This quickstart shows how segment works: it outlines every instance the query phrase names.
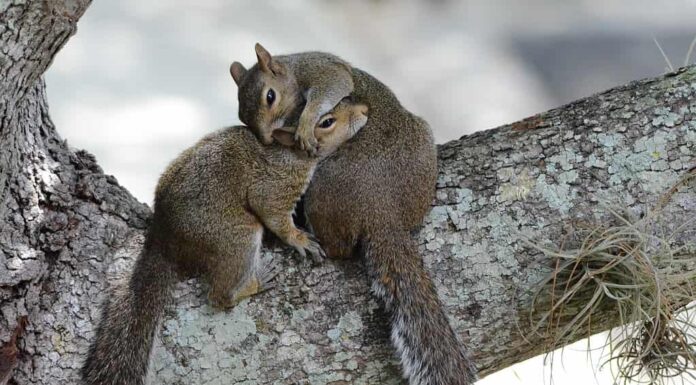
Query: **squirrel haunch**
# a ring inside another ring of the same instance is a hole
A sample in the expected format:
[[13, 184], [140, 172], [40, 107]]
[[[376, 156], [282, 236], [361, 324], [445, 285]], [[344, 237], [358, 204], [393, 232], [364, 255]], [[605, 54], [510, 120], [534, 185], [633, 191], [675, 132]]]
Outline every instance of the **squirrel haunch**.
[[102, 308], [102, 317], [82, 371], [83, 383], [91, 385], [143, 385], [146, 374], [153, 338], [164, 308], [171, 301], [171, 287], [178, 278], [201, 275], [210, 282], [209, 298], [215, 307], [228, 307], [269, 287], [277, 271], [275, 263], [259, 258], [264, 226], [303, 255], [309, 253], [317, 262], [323, 258], [323, 250], [310, 234], [296, 228], [291, 217], [295, 204], [307, 186], [317, 162], [351, 138], [367, 121], [367, 106], [342, 101], [328, 114], [322, 117], [314, 132], [320, 146], [318, 159], [307, 157], [303, 151], [282, 146], [282, 142], [294, 145], [295, 128], [280, 128], [271, 133], [278, 138], [279, 145], [263, 146], [247, 127], [232, 127], [223, 129], [206, 136], [171, 163], [160, 179], [156, 190], [154, 210], [144, 247], [128, 280], [115, 285], [107, 296]]

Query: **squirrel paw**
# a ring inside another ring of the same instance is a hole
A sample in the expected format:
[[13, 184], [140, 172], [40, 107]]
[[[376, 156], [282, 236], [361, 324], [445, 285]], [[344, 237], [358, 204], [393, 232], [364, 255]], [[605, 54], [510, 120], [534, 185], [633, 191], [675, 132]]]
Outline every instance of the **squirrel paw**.
[[318, 146], [318, 142], [316, 138], [312, 135], [302, 135], [299, 129], [295, 135], [295, 140], [302, 151], [306, 151], [309, 156], [313, 157], [317, 155]]
[[279, 274], [280, 270], [280, 266], [278, 262], [271, 257], [267, 257], [261, 261], [261, 265], [258, 269], [257, 273], [257, 277], [259, 286], [259, 292], [266, 291], [271, 289], [275, 287], [275, 283], [274, 278]]
[[324, 260], [326, 256], [325, 252], [319, 243], [312, 234], [302, 231], [300, 231], [297, 236], [294, 240], [288, 243], [295, 248], [302, 258], [307, 258], [308, 252], [312, 259], [316, 263], [320, 263]]
[[228, 288], [229, 282], [219, 279], [213, 282], [211, 289], [208, 295], [209, 301], [214, 308], [221, 309], [228, 309], [235, 306], [244, 299], [271, 289], [275, 287], [274, 280], [280, 270], [279, 264], [270, 256], [260, 261], [260, 262], [252, 276], [237, 288]]
[[306, 252], [308, 252], [312, 258], [313, 262], [317, 264], [321, 263], [325, 260], [326, 256], [325, 252], [316, 238], [312, 234], [307, 234], [308, 240], [308, 244], [305, 248]]

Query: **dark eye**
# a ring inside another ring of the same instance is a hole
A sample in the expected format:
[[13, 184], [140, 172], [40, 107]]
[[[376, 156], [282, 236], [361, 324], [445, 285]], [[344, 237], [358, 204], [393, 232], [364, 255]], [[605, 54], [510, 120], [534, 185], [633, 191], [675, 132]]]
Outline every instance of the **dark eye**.
[[275, 100], [276, 99], [276, 95], [274, 90], [273, 89], [269, 89], [266, 95], [266, 101], [269, 107], [270, 106], [271, 106]]
[[319, 127], [325, 129], [330, 127], [335, 123], [336, 119], [332, 118], [327, 118], [320, 122]]

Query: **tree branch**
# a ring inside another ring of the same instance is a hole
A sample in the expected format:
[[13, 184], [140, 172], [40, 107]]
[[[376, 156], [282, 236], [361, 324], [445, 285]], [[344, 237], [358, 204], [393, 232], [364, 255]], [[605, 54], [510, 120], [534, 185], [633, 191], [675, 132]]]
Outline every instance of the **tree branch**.
[[[483, 376], [552, 348], [553, 335], [526, 342], [519, 330], [525, 330], [531, 289], [553, 270], [550, 261], [524, 243], [521, 234], [543, 244], [560, 244], [575, 222], [601, 223], [609, 218], [598, 202], [606, 202], [644, 213], [695, 164], [696, 142], [696, 67], [656, 79], [635, 82], [507, 126], [471, 135], [440, 146], [437, 199], [417, 238], [453, 325], [473, 353]], [[2, 77], [0, 143], [0, 188], [3, 196], [0, 211], [0, 339], [6, 342], [18, 316], [28, 315], [30, 324], [19, 348], [24, 352], [14, 378], [18, 384], [74, 383], [99, 316], [99, 306], [110, 281], [127, 270], [140, 248], [150, 210], [102, 172], [91, 155], [70, 149], [58, 136], [48, 116], [43, 81], [37, 80], [70, 32], [51, 32], [57, 8], [48, 13], [18, 0], [5, 7], [25, 7], [15, 17], [5, 12], [0, 21], [0, 47], [22, 35], [8, 32], [9, 18], [39, 25], [35, 36], [45, 36], [45, 41], [35, 46], [41, 60], [23, 57], [8, 64], [8, 55], [3, 50], [0, 73], [14, 73], [13, 78]], [[277, 288], [244, 302], [229, 312], [214, 312], [205, 301], [205, 288], [195, 279], [176, 287], [176, 300], [165, 316], [150, 368], [151, 383], [400, 383], [399, 373], [388, 339], [388, 322], [370, 292], [360, 261], [329, 261], [317, 268], [298, 261], [287, 249], [275, 248], [265, 251], [284, 261]], [[674, 228], [695, 216], [696, 196], [693, 186], [679, 187], [663, 209], [666, 228]], [[591, 333], [615, 327], [618, 319], [609, 311], [597, 314]], [[691, 229], [679, 242], [694, 242], [696, 235]], [[587, 330], [570, 339], [584, 338]]]

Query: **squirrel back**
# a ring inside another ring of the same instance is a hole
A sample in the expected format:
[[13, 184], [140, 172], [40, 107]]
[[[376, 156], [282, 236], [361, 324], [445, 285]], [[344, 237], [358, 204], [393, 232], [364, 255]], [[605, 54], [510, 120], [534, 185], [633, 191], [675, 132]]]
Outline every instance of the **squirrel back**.
[[373, 290], [391, 314], [391, 339], [401, 359], [403, 373], [411, 385], [471, 385], [476, 379], [475, 368], [450, 325], [430, 276], [424, 266], [410, 232], [419, 227], [433, 200], [437, 175], [436, 151], [430, 127], [425, 121], [406, 110], [386, 86], [364, 71], [353, 69], [355, 88], [351, 98], [370, 107], [370, 120], [355, 138], [321, 163], [305, 196], [305, 209], [308, 220], [329, 257], [337, 258], [350, 257], [358, 250], [364, 255]]
[[[364, 71], [353, 68], [355, 91], [351, 96], [354, 101], [369, 106], [370, 119], [362, 130], [351, 140], [322, 162], [306, 194], [307, 213], [313, 228], [330, 228], [325, 237], [317, 234], [329, 256], [350, 257], [357, 242], [353, 233], [359, 234], [369, 225], [390, 222], [402, 229], [409, 231], [419, 227], [434, 198], [437, 169], [436, 151], [432, 134], [427, 122], [405, 109], [388, 87]], [[341, 218], [349, 223], [339, 228], [331, 224], [332, 218]]]

